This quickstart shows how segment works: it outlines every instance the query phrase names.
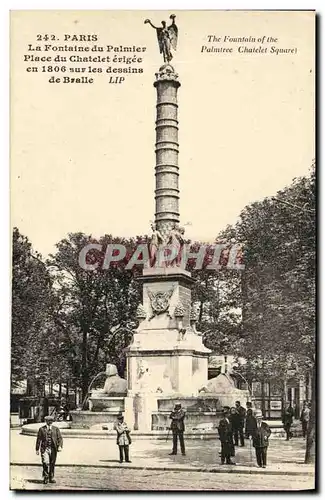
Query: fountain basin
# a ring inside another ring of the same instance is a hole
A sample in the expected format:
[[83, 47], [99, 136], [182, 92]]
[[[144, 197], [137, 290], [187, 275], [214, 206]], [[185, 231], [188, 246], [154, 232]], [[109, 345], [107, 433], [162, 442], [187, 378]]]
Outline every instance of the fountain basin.
[[[87, 429], [77, 429], [65, 427], [61, 429], [61, 433], [64, 439], [76, 438], [81, 439], [103, 439], [116, 441], [116, 432], [111, 430], [104, 430], [100, 428], [101, 424], [96, 424], [93, 428]], [[148, 432], [134, 431], [130, 432], [133, 440], [145, 439], [166, 440], [167, 432], [166, 430], [163, 431], [152, 431]], [[216, 431], [206, 430], [203, 429], [184, 433], [185, 439], [211, 439], [216, 440], [218, 436]], [[21, 435], [32, 436], [36, 438], [39, 427], [45, 424], [27, 424], [22, 427], [21, 431]], [[102, 425], [107, 426], [106, 421]], [[57, 423], [53, 424], [57, 426]]]
[[[222, 416], [222, 412], [199, 412], [193, 411], [186, 413], [186, 417], [184, 421], [186, 431], [191, 432], [198, 431], [202, 432], [207, 431], [212, 431], [217, 434], [217, 428], [220, 420]], [[158, 411], [152, 413], [152, 431], [163, 430], [167, 430], [170, 426], [171, 421], [169, 417], [170, 415], [170, 411]]]
[[90, 403], [90, 408], [92, 412], [113, 412], [117, 414], [124, 411], [124, 396], [105, 396], [99, 393], [99, 394], [94, 391], [92, 395], [89, 399]]
[[107, 425], [113, 423], [117, 422], [117, 417], [120, 413], [124, 411], [124, 401], [123, 403], [123, 409], [115, 407], [113, 407], [109, 410], [98, 412], [90, 411], [88, 410], [84, 411], [80, 410], [71, 411], [72, 420], [71, 425], [71, 429], [91, 429], [94, 425], [99, 424]]
[[214, 412], [219, 411], [220, 413], [222, 409], [222, 405], [218, 396], [219, 395], [203, 395], [188, 397], [174, 395], [167, 397], [160, 398], [157, 400], [158, 406], [158, 411], [173, 411], [175, 404], [178, 403], [182, 405], [182, 407], [186, 413], [191, 412]]
[[181, 404], [186, 413], [186, 417], [184, 422], [186, 430], [190, 432], [195, 431], [212, 431], [216, 432], [222, 413], [222, 406], [220, 402], [220, 398], [216, 395], [203, 395], [188, 397], [175, 395], [167, 397], [159, 398], [157, 401], [158, 411], [152, 412], [152, 431], [169, 429], [171, 423], [170, 414], [173, 410], [176, 403]]
[[[55, 422], [54, 425], [58, 426], [64, 439], [68, 438], [91, 439], [101, 439], [116, 440], [116, 432], [111, 430], [104, 430], [100, 428], [108, 423], [97, 424], [92, 428], [88, 429], [76, 428], [70, 428], [69, 422]], [[214, 428], [201, 428], [189, 430], [187, 427], [184, 435], [185, 439], [196, 439], [207, 440], [211, 439], [216, 440], [218, 439], [218, 431]], [[134, 440], [143, 439], [152, 439], [157, 440], [166, 439], [167, 434], [167, 430], [155, 430], [148, 432], [132, 431], [132, 437]], [[284, 438], [285, 435], [282, 422], [278, 421], [266, 421], [272, 430], [271, 439]], [[27, 424], [22, 427], [21, 432], [22, 435], [33, 436], [36, 438], [39, 427], [45, 424], [36, 423], [38, 424]], [[301, 425], [299, 421], [295, 421], [291, 429], [294, 437], [301, 437], [302, 435]]]

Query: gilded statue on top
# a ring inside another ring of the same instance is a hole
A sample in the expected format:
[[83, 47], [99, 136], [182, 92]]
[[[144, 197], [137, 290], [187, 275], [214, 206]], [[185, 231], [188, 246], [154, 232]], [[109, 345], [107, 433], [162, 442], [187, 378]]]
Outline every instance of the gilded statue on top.
[[162, 27], [158, 27], [154, 26], [152, 22], [148, 18], [143, 22], [149, 24], [156, 30], [159, 48], [160, 52], [163, 56], [164, 63], [168, 63], [172, 60], [173, 56], [171, 49], [176, 51], [177, 47], [178, 29], [175, 23], [175, 17], [177, 17], [173, 14], [169, 17], [172, 19], [172, 23], [167, 27], [165, 21], [161, 21]]

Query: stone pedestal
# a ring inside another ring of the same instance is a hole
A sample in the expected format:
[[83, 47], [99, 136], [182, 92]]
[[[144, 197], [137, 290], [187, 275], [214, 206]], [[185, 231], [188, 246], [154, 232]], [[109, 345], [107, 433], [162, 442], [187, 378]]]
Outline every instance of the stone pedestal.
[[97, 394], [94, 390], [92, 395], [89, 399], [90, 410], [94, 412], [112, 412], [117, 414], [124, 411], [124, 396], [118, 396], [112, 397], [106, 396], [101, 393]]
[[206, 384], [207, 380], [209, 350], [202, 344], [202, 338], [193, 327], [190, 320], [191, 304], [191, 287], [193, 280], [188, 272], [178, 268], [167, 268], [163, 270], [155, 270], [145, 269], [141, 278], [143, 285], [143, 304], [142, 309], [145, 315], [134, 335], [133, 340], [127, 351], [127, 365], [128, 395], [134, 402], [132, 420], [136, 430], [148, 431], [152, 429], [152, 415], [158, 410], [157, 397], [166, 397], [175, 398], [183, 396], [197, 396], [200, 388]]
[[[197, 395], [198, 391], [207, 382], [207, 370], [209, 350], [202, 344], [202, 338], [193, 328], [190, 322], [191, 300], [191, 287], [193, 280], [188, 272], [178, 268], [168, 268], [160, 272], [145, 269], [141, 279], [143, 283], [143, 306], [146, 316], [140, 323], [134, 335], [132, 343], [127, 351], [128, 365], [128, 394], [143, 391], [154, 393], [180, 394], [188, 396]], [[183, 309], [183, 316], [178, 317], [175, 312], [181, 305]]]

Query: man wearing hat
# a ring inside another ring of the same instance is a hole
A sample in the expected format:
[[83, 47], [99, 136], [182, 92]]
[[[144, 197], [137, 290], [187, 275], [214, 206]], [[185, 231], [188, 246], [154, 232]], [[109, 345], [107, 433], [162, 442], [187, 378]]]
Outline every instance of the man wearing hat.
[[265, 468], [267, 464], [267, 452], [269, 441], [269, 437], [271, 433], [270, 427], [263, 420], [262, 410], [256, 410], [255, 415], [256, 425], [253, 431], [252, 438], [255, 449], [257, 462], [257, 466]]
[[218, 429], [219, 437], [221, 444], [221, 466], [225, 463], [235, 465], [235, 463], [231, 461], [231, 456], [234, 455], [233, 430], [230, 419], [230, 407], [224, 407], [223, 412], [223, 416], [220, 421]]
[[41, 451], [41, 456], [43, 468], [43, 480], [44, 484], [51, 483], [55, 483], [54, 477], [55, 465], [57, 456], [57, 452], [61, 451], [63, 445], [63, 441], [61, 433], [58, 427], [52, 425], [54, 420], [53, 416], [46, 416], [45, 419], [46, 424], [40, 427], [38, 433], [36, 443], [36, 453], [38, 456]]
[[288, 442], [290, 438], [292, 438], [291, 426], [292, 426], [294, 414], [294, 411], [292, 407], [290, 402], [288, 402], [285, 408], [282, 413], [282, 420], [284, 429], [286, 433], [286, 439]]
[[236, 416], [234, 420], [233, 430], [234, 436], [234, 442], [235, 446], [238, 446], [238, 437], [240, 440], [240, 445], [241, 447], [245, 446], [244, 435], [244, 430], [246, 414], [246, 411], [244, 407], [242, 407], [240, 401], [236, 401], [235, 404], [236, 412]]
[[173, 434], [173, 447], [172, 451], [169, 455], [177, 455], [177, 437], [179, 437], [180, 444], [182, 456], [186, 456], [185, 450], [184, 435], [185, 427], [184, 423], [185, 413], [182, 409], [181, 404], [175, 404], [174, 409], [175, 410], [171, 412], [170, 417], [171, 421], [172, 420], [170, 428]]
[[247, 402], [246, 405], [246, 414], [245, 431], [245, 435], [247, 439], [252, 436], [254, 430], [256, 426], [256, 421], [252, 404], [252, 402]]
[[130, 430], [124, 420], [123, 414], [119, 414], [117, 418], [117, 423], [113, 426], [117, 433], [117, 444], [119, 447], [120, 463], [123, 463], [123, 459], [125, 459], [125, 462], [130, 463], [129, 454], [129, 446], [132, 442], [130, 435]]

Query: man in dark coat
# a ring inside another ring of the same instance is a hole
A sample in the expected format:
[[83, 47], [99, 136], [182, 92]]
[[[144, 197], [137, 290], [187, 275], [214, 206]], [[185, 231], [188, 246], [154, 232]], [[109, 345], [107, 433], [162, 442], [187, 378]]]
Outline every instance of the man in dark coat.
[[245, 431], [245, 435], [247, 439], [251, 436], [252, 436], [254, 431], [256, 427], [256, 418], [255, 420], [252, 404], [251, 402], [247, 402], [246, 405], [246, 414]]
[[[230, 422], [232, 428], [233, 442], [233, 449], [235, 446], [235, 442], [234, 437], [235, 439], [235, 435], [237, 432], [237, 442], [236, 446], [238, 446], [238, 424], [239, 426], [238, 419], [238, 414], [236, 408], [234, 407], [229, 408], [229, 411], [227, 406], [224, 409], [228, 410], [229, 412], [229, 416], [228, 418]], [[231, 455], [234, 456], [234, 453]]]
[[224, 408], [223, 412], [223, 416], [219, 423], [218, 431], [219, 435], [219, 438], [221, 442], [221, 462], [222, 466], [226, 461], [227, 464], [231, 464], [236, 465], [231, 461], [231, 457], [233, 454], [233, 447], [234, 449], [233, 440], [233, 431], [230, 419], [229, 408]]
[[61, 433], [58, 427], [52, 425], [54, 420], [53, 416], [46, 416], [45, 419], [46, 425], [39, 428], [36, 443], [36, 453], [38, 456], [41, 451], [41, 456], [43, 468], [43, 480], [44, 484], [51, 483], [55, 483], [54, 476], [56, 459], [57, 457], [57, 452], [61, 451], [63, 445], [63, 441]]
[[175, 404], [174, 411], [172, 411], [170, 415], [170, 419], [172, 420], [170, 428], [171, 428], [173, 436], [173, 447], [172, 451], [169, 455], [177, 455], [177, 436], [179, 439], [182, 455], [186, 456], [185, 450], [184, 435], [185, 427], [184, 423], [185, 413], [182, 409], [181, 404]]
[[234, 442], [235, 446], [238, 446], [238, 438], [240, 438], [240, 446], [244, 446], [245, 445], [244, 438], [244, 431], [246, 412], [245, 408], [241, 407], [240, 401], [236, 401], [235, 404], [236, 412], [233, 419], [233, 424]]
[[269, 437], [271, 433], [270, 427], [266, 423], [262, 421], [263, 418], [261, 410], [257, 410], [255, 414], [256, 426], [252, 436], [253, 441], [253, 445], [255, 448], [256, 456], [258, 467], [266, 468], [267, 462], [267, 452], [269, 441]]
[[284, 429], [286, 433], [286, 440], [289, 440], [292, 436], [291, 429], [290, 431], [293, 421], [293, 419], [294, 411], [291, 405], [291, 403], [287, 403], [285, 408], [282, 414], [282, 420]]

